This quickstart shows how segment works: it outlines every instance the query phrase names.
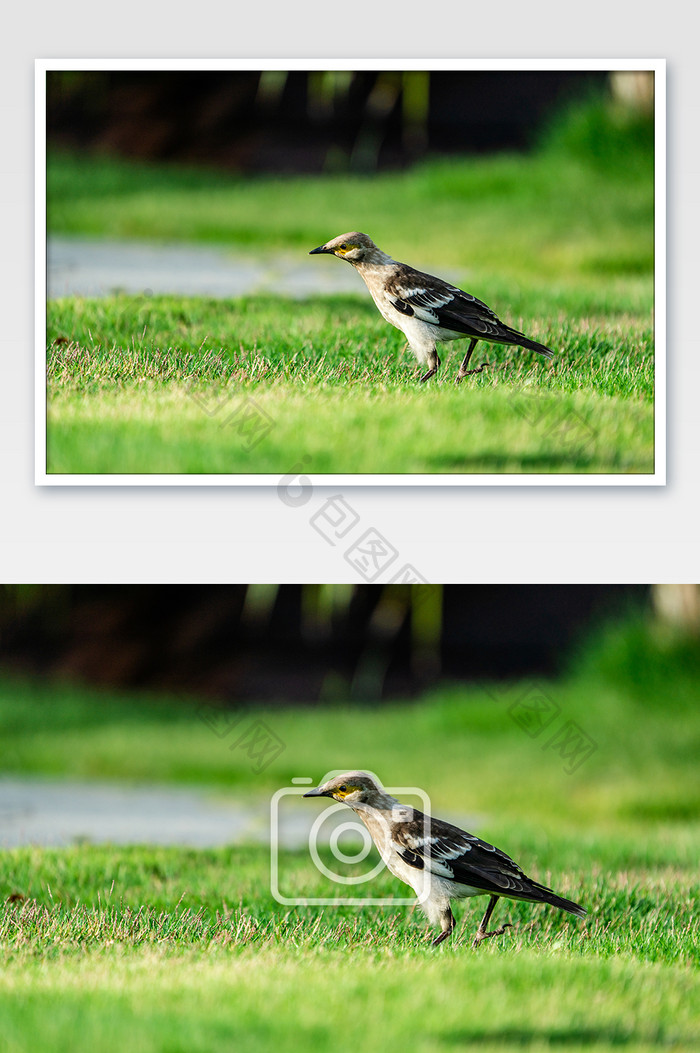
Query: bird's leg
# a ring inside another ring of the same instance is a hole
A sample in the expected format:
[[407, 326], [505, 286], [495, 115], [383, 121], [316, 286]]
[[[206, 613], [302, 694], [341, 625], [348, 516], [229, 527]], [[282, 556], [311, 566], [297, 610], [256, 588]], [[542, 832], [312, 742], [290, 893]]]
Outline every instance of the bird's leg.
[[477, 342], [477, 338], [472, 338], [470, 341], [469, 347], [460, 367], [456, 379], [458, 383], [466, 376], [474, 372], [479, 372], [483, 370], [483, 366], [476, 370], [469, 371], [467, 367]]
[[499, 897], [495, 895], [492, 895], [485, 913], [480, 923], [472, 945], [476, 949], [482, 940], [491, 937], [503, 934], [507, 927], [512, 927], [511, 923], [505, 923], [496, 930], [486, 931], [486, 927]]
[[484, 362], [477, 367], [470, 370], [466, 368], [468, 364], [477, 341], [476, 339], [472, 338], [466, 355], [458, 371], [456, 378], [456, 383], [459, 383], [465, 376], [479, 374], [483, 372], [486, 368], [503, 369], [508, 367], [508, 363], [497, 365], [493, 363]]
[[455, 920], [449, 905], [440, 917], [440, 922], [442, 930], [441, 934], [432, 941], [432, 946], [437, 946], [451, 935], [455, 927]]
[[420, 378], [420, 382], [422, 383], [426, 381], [436, 374], [441, 364], [440, 360], [435, 349], [428, 355], [427, 363], [429, 367], [428, 371]]

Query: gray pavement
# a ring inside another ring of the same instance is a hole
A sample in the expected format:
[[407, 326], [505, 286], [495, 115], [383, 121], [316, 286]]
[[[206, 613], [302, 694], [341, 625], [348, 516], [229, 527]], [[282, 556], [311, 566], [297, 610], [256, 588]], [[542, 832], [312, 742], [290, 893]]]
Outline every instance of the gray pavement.
[[93, 240], [85, 238], [50, 237], [47, 246], [47, 286], [49, 299], [73, 295], [95, 297], [122, 291], [132, 294], [204, 295], [221, 298], [270, 292], [296, 298], [336, 293], [364, 293], [364, 284], [350, 267], [339, 261], [317, 258], [311, 261], [304, 253], [268, 255], [236, 252], [226, 248], [184, 244], [152, 244], [147, 242]]
[[[95, 843], [180, 845], [200, 848], [247, 842], [269, 843], [271, 834], [271, 802], [269, 796], [242, 799], [224, 789], [157, 785], [133, 785], [99, 781], [3, 776], [0, 780], [0, 849], [29, 844], [60, 847], [84, 840]], [[302, 802], [300, 796], [307, 787], [302, 786], [281, 798], [276, 807], [278, 842], [282, 847], [295, 848], [307, 845], [312, 828], [322, 811], [317, 802]], [[318, 829], [319, 843], [327, 843], [335, 827], [354, 818], [346, 808], [335, 806], [335, 812]]]
[[[319, 844], [337, 844], [352, 854], [368, 841], [365, 828], [347, 807], [330, 802], [304, 801], [300, 797], [309, 785], [290, 787], [279, 794], [273, 806], [269, 795], [241, 798], [224, 788], [203, 788], [166, 785], [135, 785], [113, 782], [0, 775], [0, 849], [30, 844], [57, 848], [81, 841], [97, 843], [176, 845], [204, 848], [239, 843], [269, 843], [273, 836], [284, 849], [308, 847], [310, 837]], [[479, 822], [473, 817], [444, 816], [469, 830]]]
[[1, 777], [0, 782], [0, 847], [33, 844], [48, 846], [64, 846], [83, 839], [95, 842], [173, 844], [203, 847], [256, 837], [254, 831], [265, 817], [260, 808], [251, 807], [224, 796], [218, 797], [189, 788], [145, 786], [127, 786], [118, 784], [32, 778]]

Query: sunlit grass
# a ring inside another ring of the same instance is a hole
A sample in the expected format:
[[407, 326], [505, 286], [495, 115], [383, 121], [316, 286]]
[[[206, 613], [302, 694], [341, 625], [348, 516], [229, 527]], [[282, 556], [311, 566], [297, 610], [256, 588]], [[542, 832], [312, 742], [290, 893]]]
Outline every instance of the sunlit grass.
[[[430, 795], [432, 813], [457, 820], [511, 854], [529, 874], [584, 904], [589, 914], [580, 920], [548, 907], [500, 900], [497, 917], [513, 926], [474, 953], [470, 944], [485, 900], [458, 903], [454, 941], [433, 949], [421, 914], [390, 900], [405, 896], [405, 887], [385, 871], [372, 880], [372, 893], [390, 899], [384, 906], [293, 906], [278, 904], [270, 890], [270, 848], [264, 843], [206, 849], [81, 844], [62, 849], [20, 848], [0, 853], [0, 1001], [3, 1047], [15, 1053], [105, 1051], [263, 1051], [336, 1053], [339, 1042], [376, 1053], [456, 1051], [476, 1045], [499, 1051], [695, 1051], [698, 1039], [698, 793], [696, 773], [699, 739], [697, 646], [637, 620], [603, 627], [562, 678], [519, 683], [443, 685], [417, 701], [376, 705], [334, 700], [312, 706], [272, 707], [239, 716], [264, 720], [286, 747], [265, 771], [253, 774], [249, 757], [206, 724], [200, 700], [119, 693], [3, 678], [0, 688], [0, 763], [6, 773], [167, 781], [183, 780], [268, 807], [271, 794], [301, 774], [319, 780], [330, 768], [362, 766], [376, 771], [387, 785], [420, 786]], [[514, 718], [516, 702], [530, 692], [550, 698], [558, 724], [573, 721], [596, 746], [574, 772], [544, 734], [532, 737]], [[304, 848], [279, 851], [280, 890], [287, 895], [329, 897], [338, 891]]]
[[[5, 963], [0, 991], [5, 1047], [11, 1050], [174, 1049], [214, 1050], [231, 1048], [296, 1050], [309, 1045], [322, 1052], [336, 1050], [338, 1035], [368, 1050], [459, 1049], [471, 1041], [504, 1050], [565, 1045], [567, 1049], [615, 1050], [621, 1043], [636, 1050], [693, 1049], [698, 1018], [695, 1006], [697, 948], [693, 898], [697, 893], [697, 877], [690, 853], [673, 865], [639, 866], [633, 844], [610, 846], [594, 842], [563, 847], [555, 837], [547, 846], [553, 865], [546, 877], [587, 904], [590, 916], [576, 921], [558, 911], [500, 901], [500, 916], [513, 924], [504, 936], [473, 951], [470, 944], [482, 901], [463, 903], [454, 941], [434, 950], [423, 920], [407, 908], [283, 908], [270, 898], [268, 850], [261, 848], [209, 850], [78, 848], [58, 851], [16, 850], [5, 854], [0, 865], [0, 894], [15, 898], [0, 911], [0, 949]], [[327, 895], [326, 882], [303, 853], [284, 853], [280, 864], [304, 894]], [[384, 874], [373, 885], [374, 894], [403, 895], [395, 880]]]
[[564, 295], [540, 316], [526, 314], [524, 295], [505, 311], [508, 318], [556, 350], [552, 364], [520, 350], [485, 345], [478, 353], [497, 367], [456, 386], [454, 378], [465, 347], [446, 347], [439, 381], [419, 386], [417, 365], [397, 332], [388, 328], [366, 301], [345, 296], [307, 303], [256, 298], [225, 301], [171, 297], [58, 300], [48, 306], [48, 465], [52, 473], [266, 473], [280, 477], [303, 458], [310, 473], [650, 472], [653, 465], [653, 328], [642, 307], [643, 297], [629, 289], [605, 320], [603, 304], [592, 318], [581, 312], [592, 296]]
[[[417, 367], [400, 334], [383, 323], [358, 284], [358, 295], [297, 303], [263, 296], [216, 302], [204, 298], [130, 297], [57, 301], [49, 306], [49, 386], [48, 465], [51, 473], [265, 474], [280, 477], [301, 460], [310, 473], [468, 474], [575, 473], [647, 474], [653, 471], [653, 384], [654, 141], [652, 120], [591, 99], [558, 117], [532, 153], [434, 158], [407, 170], [361, 176], [243, 177], [234, 173], [51, 152], [48, 161], [48, 224], [50, 233], [220, 243], [239, 253], [282, 253], [300, 268], [342, 267], [340, 260], [308, 258], [309, 249], [345, 230], [361, 229], [397, 259], [450, 278], [490, 305], [504, 320], [553, 348], [556, 357], [549, 364], [527, 352], [479, 345], [477, 356], [498, 366], [455, 387], [454, 378], [464, 343], [443, 348], [445, 364], [439, 380], [419, 389]], [[254, 439], [224, 424], [250, 398], [271, 427]]]

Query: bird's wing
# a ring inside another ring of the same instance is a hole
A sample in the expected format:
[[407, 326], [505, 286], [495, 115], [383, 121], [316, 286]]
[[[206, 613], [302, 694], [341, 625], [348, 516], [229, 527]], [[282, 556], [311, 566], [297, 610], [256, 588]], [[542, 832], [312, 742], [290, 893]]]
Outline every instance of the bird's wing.
[[496, 315], [487, 305], [470, 294], [433, 276], [401, 266], [387, 283], [385, 289], [387, 297], [397, 311], [408, 316], [412, 315], [424, 322], [479, 338], [502, 335], [505, 328]]
[[503, 852], [479, 838], [452, 825], [414, 812], [413, 820], [394, 824], [391, 837], [399, 854], [410, 866], [426, 870], [434, 875], [489, 892], [516, 898], [539, 899], [536, 888], [518, 865]]

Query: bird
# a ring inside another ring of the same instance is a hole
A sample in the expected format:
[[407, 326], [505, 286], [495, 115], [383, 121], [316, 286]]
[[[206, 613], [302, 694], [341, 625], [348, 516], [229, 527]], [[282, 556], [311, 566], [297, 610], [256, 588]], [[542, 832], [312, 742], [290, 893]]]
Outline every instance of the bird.
[[421, 384], [436, 375], [441, 364], [436, 348], [436, 344], [471, 337], [469, 346], [456, 376], [457, 384], [466, 376], [480, 373], [491, 364], [485, 362], [473, 369], [467, 368], [478, 340], [523, 347], [550, 358], [554, 355], [550, 348], [533, 340], [502, 322], [486, 304], [471, 294], [439, 278], [398, 262], [378, 248], [367, 234], [349, 231], [311, 250], [309, 254], [331, 254], [350, 262], [363, 279], [379, 311], [386, 321], [403, 332], [419, 363], [427, 365], [427, 370], [420, 380]]
[[431, 943], [438, 946], [452, 934], [456, 923], [451, 908], [451, 900], [489, 894], [489, 902], [472, 943], [474, 949], [484, 940], [501, 935], [512, 925], [508, 922], [489, 932], [488, 925], [499, 897], [552, 905], [579, 917], [587, 915], [585, 908], [526, 876], [522, 869], [503, 851], [452, 824], [429, 816], [410, 806], [404, 805], [384, 790], [371, 774], [360, 770], [345, 772], [306, 792], [303, 797], [326, 797], [345, 804], [355, 811], [367, 828], [385, 864], [392, 874], [414, 889], [418, 897], [418, 904], [432, 925], [440, 925], [440, 933]]

